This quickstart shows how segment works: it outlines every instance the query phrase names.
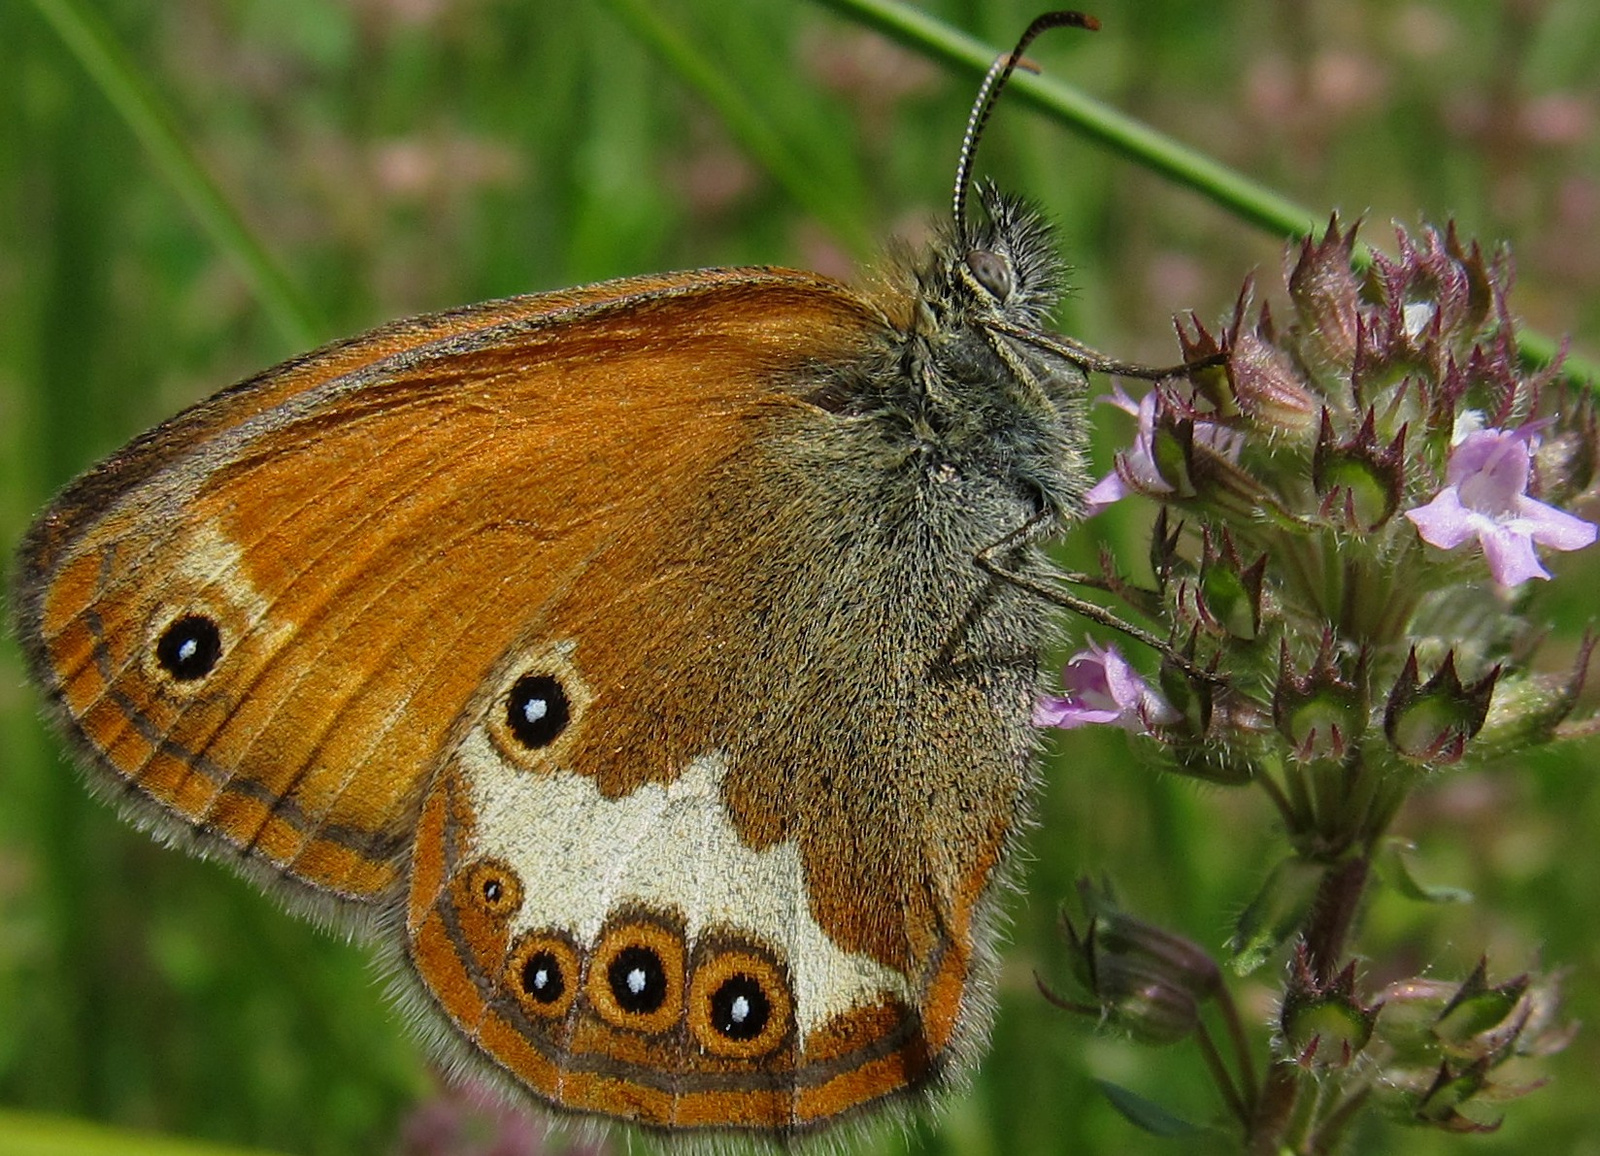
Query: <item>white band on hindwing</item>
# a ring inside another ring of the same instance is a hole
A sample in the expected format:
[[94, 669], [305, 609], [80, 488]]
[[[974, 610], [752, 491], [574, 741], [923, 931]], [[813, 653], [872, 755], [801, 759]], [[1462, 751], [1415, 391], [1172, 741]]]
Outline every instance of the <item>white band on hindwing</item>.
[[560, 929], [572, 934], [583, 950], [591, 950], [609, 913], [631, 905], [683, 915], [690, 951], [704, 929], [733, 929], [771, 947], [790, 967], [801, 1039], [841, 1013], [890, 998], [913, 1003], [907, 978], [865, 956], [840, 949], [813, 918], [806, 900], [800, 856], [792, 840], [756, 852], [744, 845], [726, 813], [720, 790], [727, 764], [720, 752], [699, 756], [668, 787], [652, 782], [617, 800], [602, 797], [593, 778], [559, 770], [536, 774], [508, 764], [482, 728], [475, 728], [459, 752], [476, 817], [475, 840], [463, 857], [493, 856], [510, 866], [522, 881], [524, 902], [509, 924], [512, 938], [529, 929]]

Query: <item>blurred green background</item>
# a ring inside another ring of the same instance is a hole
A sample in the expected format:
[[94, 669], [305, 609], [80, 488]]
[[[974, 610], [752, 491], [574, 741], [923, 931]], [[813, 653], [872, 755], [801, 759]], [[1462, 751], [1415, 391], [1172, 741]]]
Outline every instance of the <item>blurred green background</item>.
[[[304, 298], [312, 342], [472, 300], [678, 266], [784, 263], [847, 276], [874, 237], [919, 238], [942, 211], [974, 79], [933, 64], [828, 9], [804, 3], [659, 0], [651, 18], [707, 60], [743, 120], [780, 147], [766, 154], [615, 4], [512, 3], [508, 0], [106, 0], [93, 4], [254, 235]], [[365, 953], [290, 917], [225, 871], [163, 849], [90, 800], [39, 723], [10, 638], [0, 640], [0, 1108], [63, 1114], [127, 1128], [295, 1153], [534, 1151], [536, 1133], [445, 1091], [384, 995]], [[1031, 53], [1049, 71], [1325, 213], [1366, 214], [1368, 240], [1388, 241], [1387, 221], [1458, 220], [1469, 235], [1513, 243], [1521, 276], [1513, 302], [1531, 325], [1600, 354], [1600, 4], [1575, 0], [1101, 0], [1099, 36], [1055, 33]], [[147, 425], [302, 346], [204, 230], [32, 2], [0, 0], [0, 544], [9, 549], [53, 489]], [[1217, 947], [1278, 850], [1266, 800], [1155, 777], [1116, 734], [1055, 737], [991, 1051], [971, 1087], [937, 1120], [875, 1141], [876, 1150], [961, 1153], [1165, 1151], [1109, 1109], [1091, 1081], [1109, 1078], [1201, 1119], [1218, 1107], [1193, 1051], [1152, 1052], [1097, 1035], [1042, 1003], [1032, 975], [1061, 973], [1054, 912], [1080, 873], [1110, 872], [1127, 904]], [[1499, 977], [1537, 961], [1568, 968], [1572, 1015], [1600, 1024], [1600, 804], [1593, 744], [1480, 775], [1445, 776], [1406, 812], [1401, 829], [1421, 845], [1418, 874], [1476, 892], [1472, 907], [1428, 907], [1379, 893], [1361, 939], [1377, 983], [1411, 973], [1466, 974], [1482, 949]], [[1028, 111], [1003, 103], [977, 167], [1047, 206], [1075, 272], [1060, 328], [1120, 357], [1170, 363], [1175, 310], [1217, 320], [1251, 269], [1276, 289], [1281, 242]], [[1548, 1063], [1552, 1085], [1511, 1106], [1500, 1134], [1461, 1141], [1386, 1125], [1361, 1132], [1352, 1152], [1600, 1153], [1594, 1096], [1600, 1029]], [[951, 0], [926, 10], [997, 45], [1014, 39], [1039, 2]], [[1593, 616], [1597, 558], [1558, 560], [1565, 580], [1540, 593], [1561, 640]], [[1090, 560], [1097, 535], [1131, 543], [1132, 527], [1099, 518], [1070, 549]], [[1270, 1019], [1265, 985], [1243, 991], [1254, 1024]], [[22, 1150], [22, 1131], [0, 1114], [0, 1152]]]

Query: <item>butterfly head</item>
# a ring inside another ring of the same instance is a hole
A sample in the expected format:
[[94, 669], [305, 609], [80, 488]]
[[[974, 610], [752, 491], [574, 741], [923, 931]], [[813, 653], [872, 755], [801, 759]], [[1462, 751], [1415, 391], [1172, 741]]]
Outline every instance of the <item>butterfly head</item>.
[[919, 412], [932, 423], [946, 449], [973, 453], [976, 465], [1008, 475], [1043, 499], [1040, 504], [1070, 517], [1077, 513], [1083, 482], [1084, 400], [1088, 384], [1082, 369], [1044, 329], [1063, 291], [1064, 269], [1050, 224], [1029, 202], [985, 182], [976, 189], [981, 212], [973, 220], [954, 222], [913, 267], [913, 319], [907, 327], [907, 382]]
[[963, 329], [1013, 331], [1038, 329], [1045, 325], [1062, 292], [1065, 267], [1058, 254], [1052, 226], [1029, 202], [985, 182], [978, 191], [983, 213], [981, 220], [956, 222], [933, 248], [933, 255], [919, 275], [918, 295], [925, 306], [924, 326], [948, 332]]
[[970, 319], [980, 325], [989, 317], [1027, 328], [1036, 328], [1046, 321], [1062, 290], [1063, 265], [1057, 253], [1052, 228], [1034, 208], [1020, 197], [1006, 195], [987, 182], [979, 191], [986, 219], [972, 225], [958, 225], [948, 250], [946, 275], [952, 297], [963, 304]]

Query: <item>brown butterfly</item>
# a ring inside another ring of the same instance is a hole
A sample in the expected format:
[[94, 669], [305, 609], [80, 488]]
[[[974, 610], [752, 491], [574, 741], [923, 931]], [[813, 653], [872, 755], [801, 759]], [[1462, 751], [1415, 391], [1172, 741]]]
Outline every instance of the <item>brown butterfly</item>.
[[194, 845], [309, 907], [381, 937], [452, 1056], [471, 1056], [550, 1106], [663, 1128], [802, 1134], [877, 1104], [938, 1089], [980, 1049], [990, 1017], [997, 885], [1029, 797], [1041, 645], [1051, 608], [1034, 590], [1051, 572], [1033, 544], [1074, 520], [1085, 487], [1084, 370], [1112, 365], [1041, 328], [1061, 286], [1049, 228], [1023, 203], [984, 187], [981, 222], [965, 212], [972, 152], [995, 95], [1039, 31], [1091, 19], [1058, 12], [1040, 18], [984, 81], [961, 154], [953, 223], [927, 251], [860, 290], [808, 273], [769, 268], [709, 269], [505, 300], [399, 322], [299, 357], [215, 395], [134, 441], [71, 484], [36, 522], [21, 549], [14, 615], [37, 681], [104, 792], [160, 832], [192, 830]]

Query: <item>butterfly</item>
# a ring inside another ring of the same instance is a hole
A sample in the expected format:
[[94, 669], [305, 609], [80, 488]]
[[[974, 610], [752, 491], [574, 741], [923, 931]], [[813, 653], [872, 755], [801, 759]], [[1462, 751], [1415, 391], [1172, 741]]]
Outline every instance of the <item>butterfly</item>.
[[1085, 371], [1117, 366], [1043, 327], [1062, 286], [1050, 229], [1025, 202], [981, 185], [981, 219], [967, 213], [972, 154], [995, 97], [1038, 33], [1090, 17], [1047, 13], [986, 76], [960, 153], [952, 221], [935, 242], [862, 289], [791, 269], [732, 268], [640, 277], [403, 320], [290, 360], [215, 395], [148, 432], [74, 481], [36, 521], [21, 547], [12, 611], [33, 675], [100, 791], [157, 831], [182, 834], [299, 907], [377, 937], [446, 1058], [478, 1065], [549, 1107], [677, 1131], [732, 1129], [785, 1138], [940, 1089], [973, 1061], [989, 1028], [998, 894], [1032, 788], [1033, 727], [1052, 572], [1036, 546], [1078, 517], [1086, 484]]

